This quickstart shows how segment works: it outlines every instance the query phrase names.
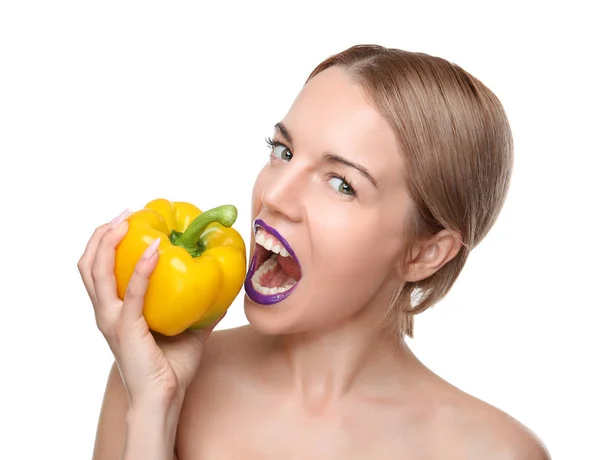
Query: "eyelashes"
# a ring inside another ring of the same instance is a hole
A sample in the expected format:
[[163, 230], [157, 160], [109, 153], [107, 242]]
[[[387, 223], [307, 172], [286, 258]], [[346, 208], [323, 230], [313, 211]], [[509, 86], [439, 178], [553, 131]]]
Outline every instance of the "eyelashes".
[[[332, 190], [346, 199], [358, 197], [358, 193], [346, 176], [342, 174], [332, 172], [327, 175], [328, 182], [339, 181], [337, 185], [330, 184]], [[293, 154], [288, 146], [278, 141], [274, 140], [268, 136], [265, 140], [270, 150], [271, 159], [279, 159], [288, 163], [293, 158]], [[281, 148], [289, 153], [288, 158], [281, 158], [275, 154], [277, 148]]]
[[267, 137], [265, 140], [267, 144], [271, 149], [276, 146], [279, 145], [279, 146], [284, 145], [280, 143], [275, 141], [270, 137]]

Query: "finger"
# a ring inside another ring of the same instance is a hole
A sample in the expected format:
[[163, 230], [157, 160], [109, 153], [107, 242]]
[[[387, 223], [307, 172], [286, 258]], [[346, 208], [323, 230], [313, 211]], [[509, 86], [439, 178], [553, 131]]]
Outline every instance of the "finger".
[[99, 242], [102, 237], [110, 227], [108, 223], [97, 228], [92, 235], [85, 248], [84, 252], [78, 262], [77, 266], [81, 277], [87, 292], [93, 304], [96, 305], [97, 301], [93, 286], [92, 273], [91, 275], [92, 264], [95, 257]]
[[158, 250], [161, 239], [157, 238], [154, 242], [150, 244], [138, 262], [128, 284], [124, 300], [122, 315], [123, 324], [133, 325], [142, 317], [144, 305], [144, 299], [148, 286], [150, 277], [155, 268], [158, 261]]
[[85, 248], [84, 252], [78, 262], [78, 269], [87, 291], [91, 299], [93, 304], [96, 304], [96, 298], [93, 286], [93, 281], [91, 272], [93, 262], [95, 258], [98, 246], [101, 239], [104, 235], [111, 227], [116, 225], [129, 215], [129, 210], [126, 209], [112, 220], [110, 223], [99, 226], [92, 235]]
[[[107, 230], [101, 238], [92, 265], [91, 273], [93, 282], [93, 286], [98, 302], [98, 307], [120, 304], [120, 301], [117, 295], [116, 281], [114, 272], [116, 247], [127, 233], [128, 229], [128, 224], [125, 220], [116, 224], [112, 224], [108, 231]], [[123, 220], [126, 217], [122, 216]]]

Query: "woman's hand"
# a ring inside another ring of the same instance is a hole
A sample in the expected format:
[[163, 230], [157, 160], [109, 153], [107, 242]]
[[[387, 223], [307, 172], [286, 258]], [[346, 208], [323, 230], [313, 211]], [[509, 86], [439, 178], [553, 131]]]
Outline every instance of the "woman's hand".
[[130, 407], [134, 407], [141, 401], [148, 403], [182, 404], [185, 393], [200, 364], [204, 345], [214, 325], [210, 329], [185, 332], [172, 338], [151, 333], [143, 316], [144, 298], [150, 277], [158, 261], [158, 254], [154, 245], [150, 245], [138, 263], [129, 283], [124, 301], [118, 299], [114, 271], [115, 249], [128, 230], [127, 212], [123, 212], [109, 224], [99, 227], [92, 236], [78, 264], [80, 273], [94, 308], [97, 325], [104, 336], [114, 356], [129, 396]]

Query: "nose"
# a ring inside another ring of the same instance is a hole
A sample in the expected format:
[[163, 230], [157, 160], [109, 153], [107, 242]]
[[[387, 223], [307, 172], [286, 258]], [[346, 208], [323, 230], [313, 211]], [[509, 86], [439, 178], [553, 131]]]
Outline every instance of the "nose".
[[303, 211], [303, 202], [304, 184], [307, 179], [299, 168], [295, 168], [290, 164], [283, 168], [271, 171], [261, 194], [261, 200], [263, 207], [270, 211], [271, 213], [279, 215], [293, 222], [298, 222], [302, 219]]

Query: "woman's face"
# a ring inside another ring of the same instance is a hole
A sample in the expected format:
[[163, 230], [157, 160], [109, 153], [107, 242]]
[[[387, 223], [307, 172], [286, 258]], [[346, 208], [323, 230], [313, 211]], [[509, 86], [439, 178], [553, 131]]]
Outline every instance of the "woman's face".
[[285, 117], [275, 128], [268, 162], [257, 177], [252, 196], [252, 217], [255, 223], [251, 249], [252, 260], [246, 283], [245, 311], [251, 324], [263, 333], [287, 333], [304, 331], [340, 323], [368, 307], [386, 304], [394, 286], [399, 282], [398, 269], [404, 247], [403, 229], [409, 214], [409, 200], [402, 178], [403, 167], [402, 156], [391, 128], [366, 97], [362, 88], [341, 68], [333, 67], [317, 75], [302, 90]]

